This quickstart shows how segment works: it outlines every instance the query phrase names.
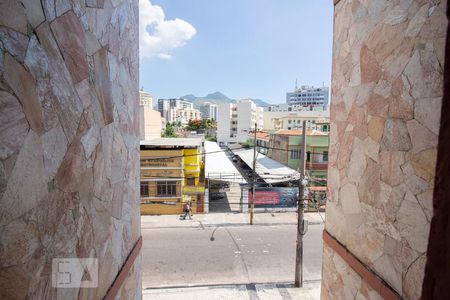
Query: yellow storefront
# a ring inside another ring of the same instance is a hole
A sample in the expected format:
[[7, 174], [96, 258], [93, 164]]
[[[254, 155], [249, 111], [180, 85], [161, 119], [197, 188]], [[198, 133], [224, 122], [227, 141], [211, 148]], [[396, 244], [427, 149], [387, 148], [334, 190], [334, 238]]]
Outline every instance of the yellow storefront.
[[157, 139], [141, 142], [141, 214], [182, 214], [184, 205], [188, 201], [190, 200], [193, 213], [203, 212], [204, 188], [202, 146], [202, 140], [198, 139]]

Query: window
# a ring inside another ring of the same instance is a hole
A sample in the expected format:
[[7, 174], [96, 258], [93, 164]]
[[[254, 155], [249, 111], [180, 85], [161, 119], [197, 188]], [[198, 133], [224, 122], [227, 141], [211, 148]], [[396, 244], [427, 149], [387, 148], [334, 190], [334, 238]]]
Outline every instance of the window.
[[141, 180], [140, 185], [140, 191], [141, 197], [149, 197], [149, 187], [148, 182], [142, 182]]
[[288, 120], [288, 124], [291, 124], [291, 120]]
[[301, 153], [297, 150], [292, 150], [290, 151], [291, 153], [291, 159], [296, 160], [300, 159], [299, 158], [299, 153]]
[[308, 151], [307, 151], [306, 155], [307, 153], [306, 161], [308, 161], [309, 162], [311, 158], [311, 153], [312, 152]]
[[328, 162], [328, 151], [324, 151], [323, 154], [323, 162]]
[[157, 196], [161, 197], [162, 196], [175, 196], [176, 194], [176, 182], [174, 181], [158, 181], [157, 184]]
[[191, 177], [193, 178], [186, 178], [186, 184], [189, 186], [195, 186], [195, 177]]

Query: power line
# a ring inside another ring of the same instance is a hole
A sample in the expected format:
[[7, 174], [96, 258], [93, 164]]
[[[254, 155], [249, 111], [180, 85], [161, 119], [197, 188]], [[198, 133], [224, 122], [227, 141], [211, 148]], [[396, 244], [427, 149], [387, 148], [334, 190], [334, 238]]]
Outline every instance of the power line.
[[[220, 150], [216, 151], [204, 152], [193, 154], [177, 155], [171, 156], [149, 157], [144, 157], [140, 159], [143, 160], [156, 160], [161, 159], [180, 158], [196, 156], [200, 156], [212, 154], [217, 153], [221, 153], [221, 152], [225, 153], [227, 152], [223, 150]], [[256, 147], [274, 150], [285, 151], [292, 152], [290, 151], [295, 151], [297, 150], [290, 149], [286, 149], [273, 147], [257, 146]], [[230, 151], [235, 155], [237, 155], [232, 151], [243, 149], [248, 150], [253, 148], [256, 146], [251, 146], [245, 147], [241, 146], [243, 147], [239, 147], [232, 149], [227, 150]], [[307, 153], [319, 155], [323, 155], [323, 153], [313, 152], [307, 151]], [[154, 150], [162, 150], [160, 149], [140, 149], [145, 151], [145, 150], [149, 151]], [[172, 151], [177, 151], [175, 150], [167, 149], [163, 149], [163, 150]], [[259, 153], [264, 154], [264, 153], [259, 152]], [[326, 163], [328, 162], [323, 162]]]

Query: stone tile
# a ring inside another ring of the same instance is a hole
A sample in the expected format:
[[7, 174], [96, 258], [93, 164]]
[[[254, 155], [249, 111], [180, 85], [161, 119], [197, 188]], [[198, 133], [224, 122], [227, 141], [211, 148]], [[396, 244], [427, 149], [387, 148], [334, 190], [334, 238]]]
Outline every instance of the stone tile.
[[364, 147], [363, 142], [357, 138], [354, 138], [354, 144], [353, 149], [348, 166], [347, 176], [350, 183], [354, 184], [358, 183], [361, 179], [361, 177], [364, 173], [366, 166], [366, 159]]
[[388, 118], [385, 123], [385, 126], [382, 140], [381, 141], [381, 149], [384, 150], [405, 151], [410, 150], [412, 146], [408, 130], [407, 131], [406, 123], [402, 120], [398, 119], [394, 119]]
[[38, 37], [43, 49], [47, 53], [50, 78], [48, 90], [48, 97], [52, 100], [51, 104], [58, 112], [58, 117], [68, 140], [69, 144], [73, 139], [78, 129], [83, 108], [72, 82], [70, 75], [65, 65], [57, 45], [50, 30], [48, 23], [44, 23], [36, 29]]
[[107, 125], [113, 122], [113, 106], [111, 92], [111, 83], [109, 79], [109, 67], [107, 53], [106, 49], [103, 48], [94, 54], [95, 75], [96, 87], [97, 95], [102, 109], [105, 125]]
[[397, 218], [395, 223], [403, 238], [407, 241], [411, 248], [419, 252], [424, 252], [427, 250], [429, 226], [430, 225], [422, 209], [414, 195], [408, 191], [407, 191], [397, 214]]
[[386, 117], [388, 112], [389, 104], [389, 100], [377, 94], [372, 94], [369, 98], [367, 105], [367, 111], [368, 115], [375, 116]]
[[42, 113], [40, 104], [37, 98], [36, 83], [31, 74], [26, 71], [24, 67], [8, 54], [5, 54], [5, 80], [15, 93], [22, 105], [24, 113], [32, 129], [38, 134], [42, 134], [44, 130], [42, 119]]
[[427, 98], [423, 99], [420, 99], [415, 102], [414, 112], [415, 118], [420, 124], [424, 126], [436, 135], [440, 134], [439, 133], [440, 115], [440, 110], [442, 103], [442, 98]]
[[39, 81], [43, 81], [47, 78], [49, 74], [48, 67], [48, 60], [47, 56], [41, 46], [35, 35], [33, 35], [30, 39], [26, 53], [24, 64], [33, 76], [39, 85]]
[[46, 19], [49, 22], [53, 21], [56, 17], [55, 2], [57, 0], [41, 0], [42, 5]]
[[437, 153], [437, 149], [428, 149], [430, 150], [425, 150], [416, 154], [409, 155], [409, 160], [417, 176], [418, 176], [428, 181], [430, 181], [434, 178], [436, 162]]
[[45, 21], [45, 17], [42, 6], [40, 2], [41, 1], [29, 0], [21, 0], [21, 2], [25, 10], [28, 22], [32, 25], [30, 26], [36, 27], [40, 24]]
[[50, 178], [53, 178], [61, 163], [63, 159], [66, 152], [68, 146], [68, 142], [66, 137], [63, 131], [61, 125], [50, 130], [44, 134], [42, 136], [43, 152], [44, 166], [47, 172], [47, 176]]
[[29, 129], [28, 123], [22, 110], [22, 108], [18, 100], [12, 95], [4, 91], [0, 91], [0, 139], [2, 142], [0, 148], [0, 160], [5, 160], [14, 153], [18, 152], [22, 146]]
[[436, 148], [438, 141], [437, 135], [433, 133], [415, 120], [407, 121], [407, 126], [409, 134], [410, 135], [413, 147], [412, 148], [412, 152], [415, 153], [431, 148]]
[[[88, 67], [85, 48], [86, 41], [83, 28], [79, 20], [73, 11], [69, 11], [69, 12], [55, 19], [50, 25], [62, 54], [67, 67], [71, 75], [73, 82], [77, 83], [88, 77]], [[71, 35], [67, 35], [68, 31], [70, 31]]]
[[340, 201], [342, 205], [344, 213], [347, 214], [357, 214], [361, 213], [361, 210], [358, 193], [355, 185], [353, 185], [348, 183], [341, 188], [340, 193]]
[[376, 82], [380, 79], [381, 71], [377, 60], [375, 56], [369, 49], [365, 44], [361, 48], [360, 61], [361, 61], [360, 65], [361, 71], [361, 83], [365, 83]]
[[393, 187], [396, 186], [404, 181], [404, 176], [401, 167], [405, 161], [405, 153], [401, 151], [383, 151], [383, 149], [380, 153], [381, 178], [383, 181]]
[[26, 35], [16, 31], [4, 27], [0, 27], [0, 39], [2, 47], [0, 46], [2, 48], [6, 51], [12, 56], [20, 62], [24, 61], [26, 50], [27, 52], [27, 47], [29, 39]]
[[381, 139], [383, 135], [384, 131], [385, 119], [380, 117], [371, 117], [368, 123], [368, 134], [374, 141], [379, 142]]
[[42, 158], [43, 154], [42, 146], [39, 137], [35, 132], [31, 130], [25, 139], [23, 145], [9, 179], [7, 187], [3, 196], [0, 201], [0, 203], [3, 208], [0, 212], [0, 226], [7, 224], [14, 219], [22, 215], [26, 212], [38, 205], [39, 202], [47, 196], [47, 179], [43, 176], [36, 176], [36, 174], [44, 174], [44, 166]]
[[24, 8], [19, 1], [13, 0], [9, 1], [3, 1], [0, 4], [0, 25], [3, 26], [8, 27], [14, 30], [22, 33], [27, 35], [27, 17]]
[[367, 161], [367, 166], [364, 171], [361, 175], [359, 179], [358, 192], [360, 201], [377, 208], [381, 208], [382, 206], [380, 199], [381, 188], [380, 183], [380, 166], [369, 158]]

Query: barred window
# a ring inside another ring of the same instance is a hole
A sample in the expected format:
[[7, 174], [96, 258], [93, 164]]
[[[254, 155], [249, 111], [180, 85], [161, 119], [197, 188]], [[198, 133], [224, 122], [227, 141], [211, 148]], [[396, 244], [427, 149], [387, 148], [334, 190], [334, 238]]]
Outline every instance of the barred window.
[[175, 196], [176, 194], [176, 182], [174, 181], [158, 181], [157, 184], [157, 196], [161, 197], [164, 196]]
[[141, 181], [140, 184], [140, 191], [141, 197], [149, 197], [149, 186], [148, 182], [145, 182]]
[[291, 153], [291, 159], [296, 160], [300, 159], [299, 158], [299, 153], [301, 153], [297, 150], [292, 150], [290, 151]]

